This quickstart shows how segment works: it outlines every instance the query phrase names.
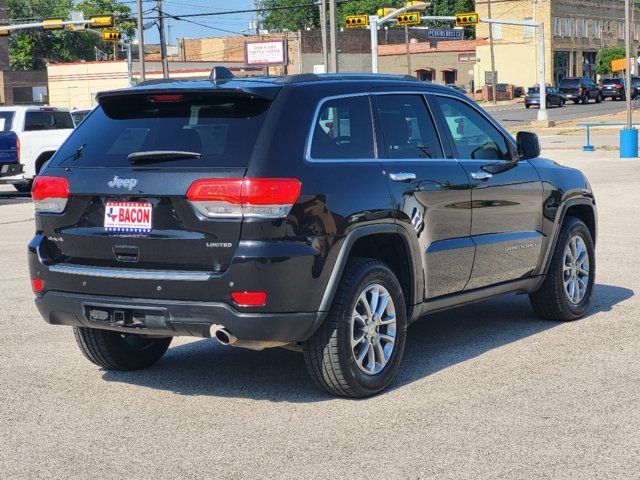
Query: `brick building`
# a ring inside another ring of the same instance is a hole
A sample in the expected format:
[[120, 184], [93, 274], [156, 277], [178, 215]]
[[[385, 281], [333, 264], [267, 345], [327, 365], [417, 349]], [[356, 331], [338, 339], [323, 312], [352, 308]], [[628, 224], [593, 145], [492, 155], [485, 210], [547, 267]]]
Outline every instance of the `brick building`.
[[[545, 58], [548, 82], [555, 83], [568, 76], [587, 76], [595, 79], [595, 60], [597, 52], [605, 47], [624, 46], [624, 0], [491, 0], [492, 19], [531, 20], [545, 23]], [[499, 82], [531, 85], [537, 82], [538, 49], [536, 29], [502, 25], [494, 25], [493, 30], [495, 45], [496, 70]], [[482, 85], [491, 72], [488, 41], [489, 33], [489, 24], [478, 24], [477, 29], [478, 47], [477, 52], [478, 62], [475, 69], [476, 84]], [[487, 17], [487, 0], [476, 0], [476, 10], [481, 17]], [[638, 27], [634, 21], [632, 38], [637, 48], [638, 40]], [[640, 22], [640, 9], [637, 13]]]

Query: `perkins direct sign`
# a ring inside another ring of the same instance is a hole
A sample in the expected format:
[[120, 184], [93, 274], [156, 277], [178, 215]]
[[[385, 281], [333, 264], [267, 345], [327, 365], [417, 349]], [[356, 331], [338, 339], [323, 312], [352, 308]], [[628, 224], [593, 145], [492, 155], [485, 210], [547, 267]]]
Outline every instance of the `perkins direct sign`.
[[285, 40], [275, 40], [271, 41], [267, 41], [245, 42], [245, 62], [246, 66], [281, 66], [287, 64], [287, 49]]
[[464, 31], [463, 29], [447, 28], [428, 28], [428, 38], [433, 39], [444, 39], [461, 40], [463, 39]]

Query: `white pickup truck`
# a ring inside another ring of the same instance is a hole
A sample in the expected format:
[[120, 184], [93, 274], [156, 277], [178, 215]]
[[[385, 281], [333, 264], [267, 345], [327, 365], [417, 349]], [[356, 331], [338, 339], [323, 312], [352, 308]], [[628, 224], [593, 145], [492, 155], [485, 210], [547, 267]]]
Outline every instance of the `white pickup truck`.
[[[15, 106], [15, 107], [0, 107], [0, 164], [4, 157], [8, 163], [17, 161], [18, 165], [11, 165], [11, 168], [0, 168], [0, 183], [5, 183], [13, 184], [18, 191], [25, 192], [30, 190], [33, 179], [39, 172], [42, 167], [62, 144], [73, 130], [74, 126], [73, 120], [69, 110], [46, 106]], [[6, 173], [3, 177], [2, 173], [3, 169]]]

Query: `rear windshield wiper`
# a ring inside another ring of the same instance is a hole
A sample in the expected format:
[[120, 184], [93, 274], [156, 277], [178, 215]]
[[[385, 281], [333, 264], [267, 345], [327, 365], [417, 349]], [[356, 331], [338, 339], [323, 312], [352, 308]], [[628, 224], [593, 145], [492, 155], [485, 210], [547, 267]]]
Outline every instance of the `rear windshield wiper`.
[[143, 151], [131, 153], [127, 157], [128, 161], [133, 164], [148, 162], [157, 162], [197, 158], [202, 158], [202, 153], [187, 151], [157, 150], [159, 151]]

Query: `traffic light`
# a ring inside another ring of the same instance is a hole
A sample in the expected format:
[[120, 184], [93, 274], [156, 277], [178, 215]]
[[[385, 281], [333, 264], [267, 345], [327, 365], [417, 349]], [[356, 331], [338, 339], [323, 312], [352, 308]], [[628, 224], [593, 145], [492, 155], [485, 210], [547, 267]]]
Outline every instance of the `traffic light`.
[[346, 28], [366, 28], [369, 23], [368, 15], [355, 15], [351, 16], [346, 16]]
[[405, 26], [416, 25], [420, 24], [421, 22], [420, 14], [417, 12], [407, 12], [397, 16], [397, 25]]
[[116, 43], [121, 41], [121, 32], [118, 30], [106, 29], [102, 31], [102, 37], [103, 41], [108, 42], [116, 42]]
[[87, 22], [94, 28], [108, 28], [114, 26], [114, 19], [113, 15], [100, 15], [96, 16], [91, 16]]
[[55, 30], [64, 29], [65, 27], [63, 23], [65, 19], [61, 18], [48, 18], [42, 20], [43, 26], [41, 27], [45, 30]]
[[377, 10], [377, 15], [381, 18], [386, 17], [386, 16], [391, 14], [392, 13], [397, 9], [393, 8], [382, 8]]
[[477, 13], [473, 12], [468, 13], [456, 14], [456, 26], [459, 27], [475, 26], [479, 22], [479, 18]]

